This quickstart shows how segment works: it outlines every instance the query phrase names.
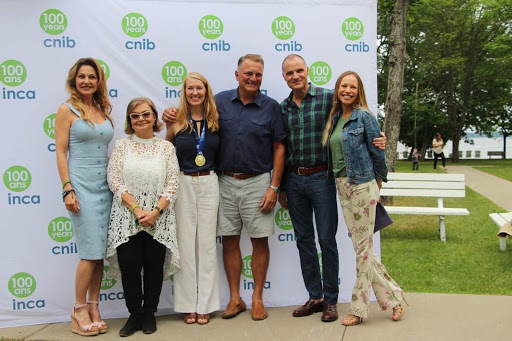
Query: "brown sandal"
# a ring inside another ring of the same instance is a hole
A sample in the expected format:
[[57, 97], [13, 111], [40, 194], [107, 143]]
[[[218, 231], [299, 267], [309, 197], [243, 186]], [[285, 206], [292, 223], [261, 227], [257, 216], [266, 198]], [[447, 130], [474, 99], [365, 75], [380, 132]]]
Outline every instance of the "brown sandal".
[[[197, 317], [197, 323], [200, 325], [205, 325], [209, 323], [210, 319], [210, 314], [198, 314]], [[205, 320], [205, 322], [200, 322], [200, 320]]]
[[193, 324], [197, 322], [197, 313], [193, 312], [194, 313], [189, 313], [184, 316], [184, 323], [189, 324]]
[[394, 306], [393, 311], [392, 320], [396, 322], [397, 321], [399, 321], [404, 314], [405, 312], [402, 306], [400, 305], [399, 305], [395, 307]]
[[358, 316], [353, 315], [349, 313], [345, 318], [341, 321], [343, 325], [348, 326], [354, 326], [362, 323], [363, 322], [363, 318]]

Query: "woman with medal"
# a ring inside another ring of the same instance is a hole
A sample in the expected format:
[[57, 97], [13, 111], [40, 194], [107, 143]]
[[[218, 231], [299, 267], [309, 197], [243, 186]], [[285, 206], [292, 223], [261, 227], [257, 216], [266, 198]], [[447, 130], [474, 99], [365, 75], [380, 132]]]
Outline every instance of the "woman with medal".
[[210, 85], [204, 76], [193, 71], [186, 78], [183, 84], [176, 122], [167, 128], [166, 139], [175, 144], [181, 173], [180, 178], [180, 187], [176, 204], [177, 229], [180, 258], [180, 271], [174, 275], [174, 311], [185, 313], [184, 322], [188, 324], [196, 323], [204, 325], [210, 321], [210, 313], [220, 308], [216, 239], [217, 218], [219, 203], [219, 191], [218, 178], [215, 172], [219, 145], [218, 126], [218, 113]]

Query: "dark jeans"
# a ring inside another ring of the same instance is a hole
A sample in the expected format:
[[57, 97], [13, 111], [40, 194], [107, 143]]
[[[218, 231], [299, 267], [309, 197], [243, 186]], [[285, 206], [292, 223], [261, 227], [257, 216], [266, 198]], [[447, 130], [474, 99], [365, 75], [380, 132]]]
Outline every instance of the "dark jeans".
[[[333, 176], [329, 176], [326, 170], [307, 176], [290, 173], [287, 178], [286, 192], [290, 214], [297, 241], [297, 246], [299, 253], [304, 282], [311, 299], [324, 298], [326, 304], [337, 304], [339, 290], [338, 283], [339, 263], [336, 236], [338, 221], [335, 180]], [[319, 242], [322, 254], [323, 287], [315, 239], [315, 234], [313, 222], [313, 211], [314, 215]]]
[[445, 157], [443, 152], [439, 153], [439, 154], [434, 152], [434, 169], [436, 169], [437, 165], [437, 161], [439, 157], [441, 158], [442, 162], [442, 166], [445, 167], [446, 161]]
[[[165, 258], [166, 248], [164, 245], [153, 239], [154, 238], [143, 230], [137, 234], [129, 238], [128, 242], [124, 243], [117, 247], [118, 260], [121, 272], [126, 306], [131, 314], [137, 315], [146, 312], [156, 312], [162, 287], [163, 277], [163, 267]], [[140, 273], [143, 269], [143, 281]]]
[[414, 162], [413, 160], [413, 170], [419, 170], [419, 162]]

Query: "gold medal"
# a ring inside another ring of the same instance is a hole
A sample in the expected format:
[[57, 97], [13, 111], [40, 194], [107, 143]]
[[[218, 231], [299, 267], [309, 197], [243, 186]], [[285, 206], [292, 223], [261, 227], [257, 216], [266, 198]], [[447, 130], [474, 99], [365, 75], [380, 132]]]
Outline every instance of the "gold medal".
[[200, 167], [204, 165], [205, 165], [206, 160], [204, 156], [202, 154], [198, 154], [195, 158], [195, 164]]

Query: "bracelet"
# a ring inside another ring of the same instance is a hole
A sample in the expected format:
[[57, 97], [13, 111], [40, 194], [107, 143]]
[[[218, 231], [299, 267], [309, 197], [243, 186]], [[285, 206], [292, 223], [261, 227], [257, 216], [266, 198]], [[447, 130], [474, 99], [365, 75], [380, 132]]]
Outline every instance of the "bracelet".
[[159, 215], [162, 215], [164, 211], [164, 210], [157, 206], [155, 206], [154, 205], [153, 210], [156, 209], [159, 213]]
[[70, 190], [63, 191], [62, 196], [63, 203], [65, 201], [65, 197], [72, 192], [74, 192], [74, 189], [70, 189]]
[[138, 205], [134, 205], [132, 208], [131, 206], [131, 211], [134, 216], [134, 212], [135, 208], [139, 208], [141, 207], [137, 204]]
[[68, 184], [69, 183], [70, 184], [72, 183], [68, 180], [64, 182], [62, 186], [62, 188], [63, 190], [67, 183]]

